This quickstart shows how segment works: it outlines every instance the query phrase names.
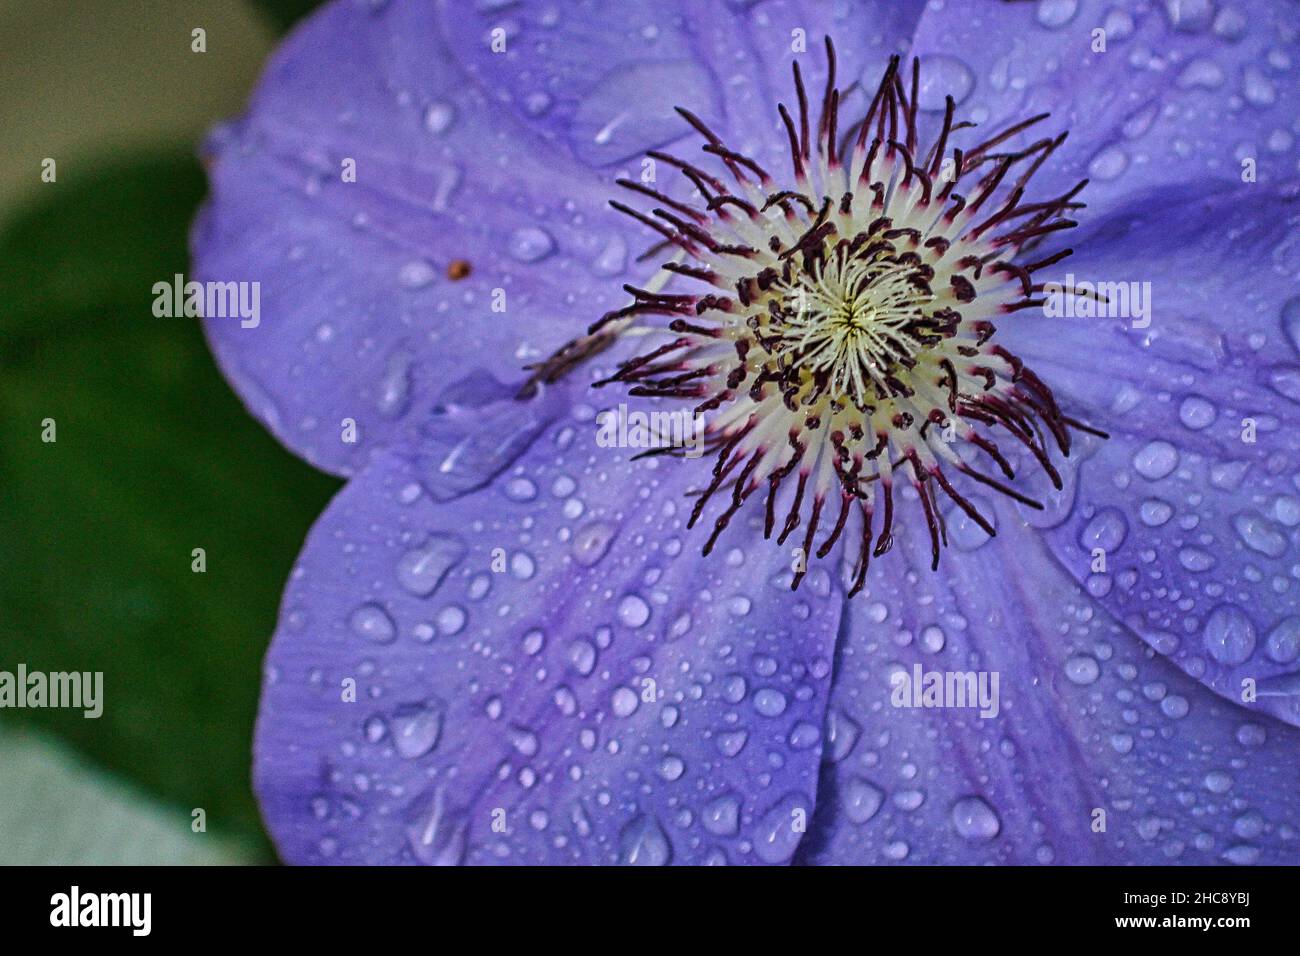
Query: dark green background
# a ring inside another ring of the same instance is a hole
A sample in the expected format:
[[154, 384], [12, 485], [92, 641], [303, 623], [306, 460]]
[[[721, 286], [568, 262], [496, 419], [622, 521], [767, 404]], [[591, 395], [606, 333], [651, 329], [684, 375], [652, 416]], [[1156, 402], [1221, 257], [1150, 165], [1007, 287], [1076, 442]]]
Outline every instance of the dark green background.
[[[196, 320], [154, 318], [151, 285], [188, 270], [187, 231], [207, 186], [190, 142], [170, 152], [122, 160], [48, 189], [48, 198], [24, 209], [0, 240], [0, 668], [104, 671], [106, 707], [97, 721], [65, 709], [6, 711], [0, 721], [30, 721], [72, 745], [90, 761], [176, 809], [205, 808], [210, 829], [255, 847], [255, 858], [273, 859], [249, 788], [250, 742], [260, 683], [260, 662], [273, 629], [280, 593], [304, 536], [340, 483], [293, 458], [249, 416], [217, 369]], [[260, 4], [281, 29], [314, 4], [300, 1]], [[207, 573], [191, 572], [191, 551], [206, 549]], [[41, 442], [41, 421], [57, 422], [57, 443]]]

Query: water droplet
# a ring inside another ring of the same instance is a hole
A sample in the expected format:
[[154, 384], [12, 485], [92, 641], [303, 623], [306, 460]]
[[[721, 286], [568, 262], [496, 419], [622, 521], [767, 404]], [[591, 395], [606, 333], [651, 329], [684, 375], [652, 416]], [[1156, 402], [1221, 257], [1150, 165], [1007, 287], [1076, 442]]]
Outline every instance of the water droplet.
[[884, 794], [879, 788], [859, 777], [851, 778], [843, 791], [843, 808], [846, 815], [851, 822], [859, 825], [867, 822], [876, 814], [883, 802]]
[[394, 640], [396, 635], [396, 626], [390, 615], [379, 605], [372, 603], [366, 603], [355, 609], [349, 619], [349, 624], [354, 633], [378, 643], [388, 643]]
[[655, 819], [648, 815], [641, 815], [626, 826], [621, 833], [619, 842], [620, 850], [619, 859], [621, 864], [636, 866], [665, 866], [671, 861], [671, 846], [665, 834]]
[[1234, 517], [1233, 526], [1241, 540], [1254, 551], [1276, 559], [1286, 554], [1288, 544], [1286, 536], [1260, 514], [1253, 512], [1243, 512]]
[[520, 262], [533, 263], [544, 259], [555, 250], [555, 241], [549, 233], [537, 227], [527, 226], [515, 230], [508, 239], [508, 250], [511, 256]]
[[437, 276], [437, 272], [433, 265], [425, 260], [421, 259], [408, 262], [399, 268], [398, 281], [403, 288], [414, 290], [422, 289], [432, 283]]
[[769, 864], [783, 863], [792, 858], [801, 840], [810, 815], [810, 801], [800, 794], [792, 793], [783, 797], [767, 811], [757, 823], [754, 849], [759, 858]]
[[466, 546], [458, 537], [434, 533], [423, 546], [406, 552], [399, 561], [397, 568], [398, 582], [407, 592], [419, 597], [427, 597], [437, 589], [450, 569], [456, 565], [466, 554]]
[[740, 805], [738, 800], [730, 794], [725, 794], [707, 804], [703, 809], [702, 822], [705, 829], [712, 834], [719, 836], [731, 836], [737, 832], [739, 825]]
[[1077, 0], [1040, 0], [1036, 13], [1036, 17], [1039, 24], [1049, 29], [1057, 29], [1069, 23], [1077, 13]]
[[1184, 426], [1192, 430], [1202, 430], [1214, 422], [1217, 416], [1217, 409], [1210, 401], [1198, 396], [1187, 396], [1180, 405], [1179, 414], [1180, 420]]
[[1193, 88], [1216, 89], [1221, 86], [1225, 78], [1223, 70], [1218, 64], [1211, 60], [1203, 58], [1198, 58], [1191, 61], [1183, 70], [1178, 78], [1177, 84], [1180, 88], [1187, 89]]
[[441, 701], [431, 700], [423, 703], [403, 706], [394, 712], [390, 725], [395, 748], [400, 755], [408, 759], [419, 758], [431, 752], [436, 746], [440, 738], [445, 708]]
[[626, 268], [628, 249], [625, 241], [620, 235], [614, 235], [606, 244], [592, 265], [592, 269], [598, 276], [610, 277], [622, 274]]
[[643, 598], [635, 594], [625, 595], [620, 604], [618, 610], [618, 617], [621, 623], [630, 628], [639, 628], [646, 624], [650, 616], [650, 608]]
[[1098, 679], [1100, 672], [1099, 664], [1093, 657], [1086, 655], [1077, 655], [1068, 659], [1065, 664], [1065, 672], [1067, 677], [1072, 683], [1082, 686], [1092, 684]]
[[1091, 160], [1088, 169], [1090, 176], [1102, 181], [1110, 181], [1119, 177], [1127, 168], [1129, 160], [1126, 152], [1120, 146], [1112, 145], [1102, 149]]
[[1179, 454], [1176, 448], [1166, 441], [1158, 440], [1149, 443], [1135, 454], [1132, 462], [1136, 471], [1146, 479], [1154, 481], [1165, 477], [1174, 471], [1179, 461]]
[[787, 706], [786, 696], [779, 690], [772, 688], [762, 688], [755, 693], [753, 700], [753, 706], [760, 715], [771, 718], [777, 717], [784, 712]]
[[1266, 652], [1269, 659], [1277, 663], [1290, 663], [1300, 657], [1300, 617], [1293, 616], [1284, 619], [1275, 626], [1268, 636], [1266, 644]]
[[1223, 604], [1212, 611], [1203, 628], [1203, 644], [1212, 658], [1221, 664], [1234, 665], [1242, 663], [1249, 659], [1253, 653], [1256, 642], [1255, 628], [1249, 617], [1237, 605]]
[[1265, 107], [1273, 104], [1276, 99], [1276, 90], [1272, 82], [1257, 66], [1248, 65], [1243, 72], [1243, 92], [1247, 101], [1258, 107]]
[[1214, 0], [1165, 0], [1165, 5], [1171, 27], [1182, 32], [1200, 32], [1209, 26], [1214, 13]]
[[429, 105], [426, 109], [424, 115], [424, 124], [426, 129], [436, 135], [442, 135], [451, 125], [455, 115], [454, 109], [450, 104], [439, 102]]
[[974, 85], [974, 75], [965, 63], [953, 56], [945, 54], [935, 54], [924, 57], [921, 73], [921, 82], [918, 92], [918, 108], [923, 111], [943, 111], [946, 107], [946, 96], [951, 96], [959, 107], [969, 95]]
[[622, 718], [629, 717], [638, 709], [639, 699], [634, 691], [626, 687], [619, 687], [614, 692], [611, 698], [611, 709], [615, 716]]
[[952, 810], [953, 824], [959, 835], [968, 840], [975, 841], [989, 840], [997, 836], [1000, 831], [1000, 820], [990, 805], [979, 796], [968, 796], [957, 801]]
[[431, 795], [425, 794], [413, 804], [414, 813], [408, 821], [406, 831], [409, 847], [419, 861], [427, 865], [451, 866], [460, 864], [464, 858], [466, 847], [466, 824], [460, 815], [452, 812], [447, 804], [444, 790], [440, 787]]
[[618, 531], [617, 526], [611, 523], [597, 521], [582, 527], [574, 534], [571, 549], [574, 560], [583, 567], [591, 567], [600, 561], [605, 555]]
[[1114, 508], [1105, 508], [1097, 513], [1081, 531], [1079, 539], [1080, 547], [1090, 554], [1094, 548], [1100, 548], [1108, 553], [1116, 551], [1122, 544], [1126, 537], [1128, 529], [1127, 522], [1122, 512]]

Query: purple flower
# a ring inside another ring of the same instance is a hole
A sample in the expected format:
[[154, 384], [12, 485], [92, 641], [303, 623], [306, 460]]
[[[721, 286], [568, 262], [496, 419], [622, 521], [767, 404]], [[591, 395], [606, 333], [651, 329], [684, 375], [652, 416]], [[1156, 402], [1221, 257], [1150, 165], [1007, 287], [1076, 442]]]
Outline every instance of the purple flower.
[[214, 353], [250, 408], [290, 449], [350, 481], [314, 528], [290, 580], [267, 664], [253, 770], [266, 821], [286, 861], [303, 863], [1296, 862], [1300, 821], [1300, 454], [1300, 228], [1295, 5], [1042, 1], [1038, 3], [727, 0], [443, 4], [339, 0], [302, 25], [272, 61], [246, 117], [212, 137], [212, 195], [192, 239], [199, 279], [261, 282], [261, 324], [207, 320]]

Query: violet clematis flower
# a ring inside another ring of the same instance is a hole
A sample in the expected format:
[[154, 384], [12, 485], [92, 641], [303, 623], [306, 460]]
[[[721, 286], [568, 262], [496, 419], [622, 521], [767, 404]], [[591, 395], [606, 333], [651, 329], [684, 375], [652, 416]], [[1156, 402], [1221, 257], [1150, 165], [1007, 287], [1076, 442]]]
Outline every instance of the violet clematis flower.
[[[1223, 2], [654, 0], [442, 3], [338, 0], [297, 29], [273, 60], [245, 117], [212, 137], [212, 195], [192, 236], [199, 279], [261, 281], [261, 325], [208, 319], [213, 352], [251, 410], [291, 449], [349, 482], [312, 531], [289, 583], [267, 663], [253, 770], [266, 821], [285, 861], [354, 863], [1285, 863], [1300, 859], [1300, 451], [1300, 191], [1296, 4]], [[597, 440], [619, 404], [618, 423], [705, 421], [697, 458], [683, 441], [643, 453]]]

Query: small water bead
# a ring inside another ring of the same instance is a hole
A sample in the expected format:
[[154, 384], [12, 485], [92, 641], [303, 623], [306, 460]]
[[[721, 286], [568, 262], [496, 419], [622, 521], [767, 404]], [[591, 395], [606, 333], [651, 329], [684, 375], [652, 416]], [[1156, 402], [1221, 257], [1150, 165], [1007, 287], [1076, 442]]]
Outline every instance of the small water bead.
[[1258, 107], [1266, 107], [1272, 105], [1276, 99], [1276, 89], [1271, 81], [1257, 66], [1247, 65], [1243, 72], [1243, 93], [1247, 101]]
[[1187, 89], [1195, 88], [1210, 89], [1217, 89], [1223, 84], [1225, 76], [1221, 67], [1211, 59], [1197, 58], [1188, 63], [1178, 77], [1177, 84], [1180, 88]]
[[1180, 405], [1179, 414], [1180, 420], [1184, 426], [1191, 430], [1198, 431], [1212, 425], [1217, 416], [1217, 409], [1211, 402], [1199, 396], [1187, 396]]
[[1190, 712], [1190, 704], [1188, 700], [1180, 695], [1167, 695], [1159, 704], [1161, 711], [1167, 717], [1175, 720], [1182, 719]]
[[355, 609], [349, 619], [349, 625], [354, 633], [377, 643], [385, 644], [393, 641], [396, 636], [396, 626], [391, 616], [379, 605], [372, 603], [366, 603]]
[[1204, 777], [1203, 782], [1206, 789], [1213, 793], [1221, 795], [1228, 792], [1231, 788], [1233, 784], [1233, 780], [1231, 776], [1222, 771], [1211, 771]]
[[639, 698], [634, 691], [626, 687], [618, 687], [611, 696], [611, 710], [616, 717], [623, 718], [630, 717], [639, 707]]
[[1195, 573], [1204, 572], [1214, 567], [1217, 562], [1214, 556], [1203, 549], [1189, 546], [1179, 549], [1177, 556], [1180, 566], [1186, 570]]
[[1091, 177], [1103, 182], [1115, 180], [1127, 169], [1129, 162], [1128, 154], [1120, 147], [1115, 144], [1104, 148], [1095, 155], [1089, 163], [1088, 170]]
[[630, 822], [620, 834], [619, 845], [619, 860], [622, 865], [643, 866], [665, 866], [671, 861], [671, 844], [657, 821], [649, 815], [642, 815]]
[[510, 572], [517, 580], [530, 580], [536, 572], [536, 563], [532, 555], [525, 551], [518, 551], [510, 557]]
[[1173, 506], [1163, 500], [1151, 498], [1144, 501], [1139, 508], [1139, 515], [1143, 523], [1149, 527], [1160, 527], [1167, 523], [1173, 515]]
[[681, 778], [685, 771], [685, 763], [680, 757], [673, 755], [667, 755], [661, 761], [658, 770], [660, 777], [668, 782], [673, 782]]
[[523, 476], [517, 476], [508, 480], [505, 485], [505, 494], [510, 500], [521, 503], [532, 501], [536, 498], [537, 488], [534, 482]]
[[422, 546], [407, 551], [398, 562], [396, 571], [399, 584], [409, 593], [418, 597], [427, 597], [437, 589], [449, 571], [462, 560], [467, 550], [463, 540], [451, 535], [435, 534], [430, 536]]
[[1149, 443], [1135, 454], [1132, 463], [1134, 468], [1142, 477], [1152, 481], [1161, 479], [1172, 473], [1179, 463], [1179, 454], [1176, 448], [1167, 441], [1157, 440]]
[[618, 608], [618, 618], [623, 625], [630, 628], [639, 628], [645, 625], [650, 617], [650, 607], [643, 598], [636, 594], [627, 594], [621, 601]]
[[1280, 558], [1286, 553], [1288, 545], [1287, 537], [1262, 516], [1253, 512], [1244, 512], [1234, 517], [1233, 526], [1239, 537], [1248, 547], [1257, 552], [1273, 558]]
[[522, 639], [522, 649], [525, 654], [529, 656], [534, 656], [541, 652], [545, 645], [545, 633], [538, 629], [534, 629], [527, 632]]
[[1126, 537], [1128, 529], [1127, 522], [1122, 512], [1114, 508], [1105, 508], [1097, 513], [1082, 530], [1079, 540], [1080, 547], [1089, 553], [1097, 547], [1109, 553], [1113, 552], [1121, 546]]
[[605, 556], [618, 531], [616, 526], [608, 522], [598, 521], [584, 526], [575, 533], [571, 546], [571, 552], [575, 561], [583, 567], [592, 567]]
[[754, 709], [762, 716], [772, 718], [779, 716], [784, 712], [787, 706], [787, 699], [782, 692], [774, 688], [762, 688], [755, 693], [753, 701]]
[[854, 777], [849, 780], [842, 793], [842, 803], [845, 814], [852, 823], [860, 825], [869, 821], [878, 811], [883, 802], [884, 794], [881, 789], [860, 777]]
[[1277, 663], [1288, 664], [1300, 657], [1300, 617], [1293, 616], [1284, 619], [1275, 626], [1267, 637], [1265, 651], [1270, 660]]
[[943, 630], [934, 624], [925, 628], [921, 633], [919, 642], [921, 647], [929, 653], [937, 653], [943, 650], [946, 642], [946, 636]]
[[1229, 665], [1241, 664], [1250, 658], [1254, 651], [1256, 640], [1255, 628], [1249, 617], [1237, 605], [1221, 604], [1211, 613], [1204, 626], [1202, 636], [1204, 647], [1211, 657], [1220, 664]]
[[769, 864], [784, 863], [792, 858], [800, 843], [811, 813], [811, 801], [801, 794], [791, 793], [781, 798], [761, 817], [756, 826], [755, 852], [762, 861]]
[[395, 749], [405, 759], [415, 759], [426, 755], [436, 747], [441, 735], [445, 708], [441, 701], [431, 700], [422, 703], [405, 706], [394, 712], [390, 725]]
[[453, 604], [442, 608], [436, 617], [435, 622], [440, 633], [445, 636], [453, 636], [459, 633], [464, 627], [468, 617], [466, 612], [462, 607]]
[[967, 64], [953, 56], [945, 54], [933, 54], [925, 58], [925, 69], [918, 91], [918, 109], [928, 112], [942, 112], [946, 107], [946, 97], [951, 96], [958, 107], [966, 100], [974, 86], [975, 78]]
[[1242, 746], [1251, 747], [1260, 747], [1267, 741], [1267, 731], [1261, 724], [1247, 723], [1238, 728], [1236, 739]]
[[744, 730], [736, 730], [719, 734], [716, 740], [719, 751], [725, 756], [732, 758], [736, 757], [744, 748], [748, 740], [748, 732]]
[[898, 791], [894, 794], [893, 801], [897, 807], [905, 812], [910, 812], [916, 810], [923, 804], [925, 797], [921, 791], [913, 789], [906, 789]]
[[972, 841], [984, 841], [993, 839], [1000, 831], [1000, 819], [993, 809], [983, 798], [976, 796], [968, 796], [958, 800], [954, 805], [951, 814], [954, 826], [958, 834], [965, 839]]
[[702, 816], [702, 822], [705, 829], [716, 836], [730, 836], [735, 834], [739, 829], [740, 803], [732, 794], [724, 794], [705, 805]]
[[535, 263], [549, 256], [555, 249], [555, 241], [550, 234], [538, 227], [529, 226], [517, 229], [510, 236], [507, 243], [509, 254], [518, 261], [525, 263]]
[[424, 114], [424, 124], [426, 129], [435, 135], [440, 135], [449, 129], [455, 116], [454, 107], [447, 103], [437, 102], [426, 107]]
[[1050, 29], [1058, 29], [1069, 23], [1077, 15], [1078, 4], [1077, 0], [1039, 0], [1036, 12], [1037, 22], [1044, 27]]
[[1086, 655], [1076, 655], [1067, 660], [1065, 666], [1065, 674], [1072, 683], [1082, 686], [1094, 683], [1100, 675], [1100, 668], [1098, 663], [1093, 657]]
[[398, 282], [404, 288], [411, 290], [421, 289], [431, 284], [437, 276], [437, 269], [425, 259], [409, 261], [399, 269]]

